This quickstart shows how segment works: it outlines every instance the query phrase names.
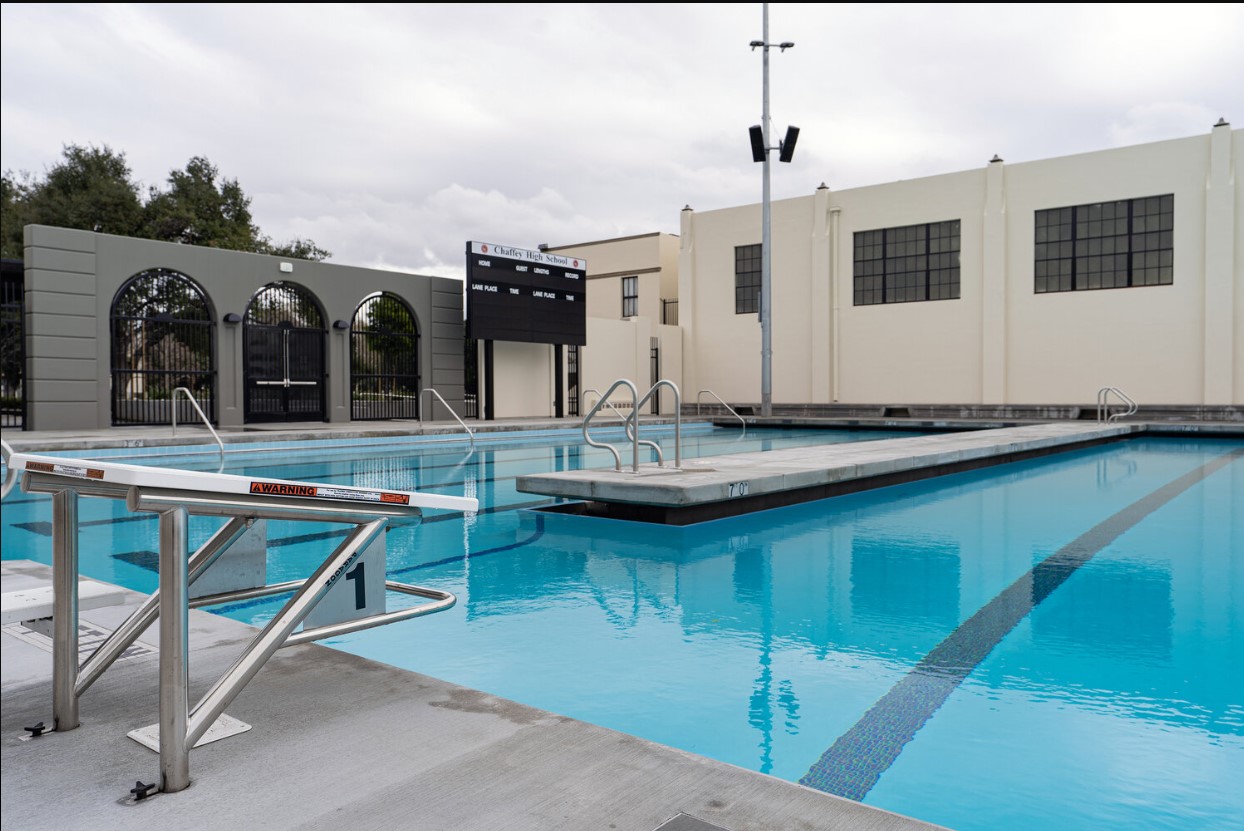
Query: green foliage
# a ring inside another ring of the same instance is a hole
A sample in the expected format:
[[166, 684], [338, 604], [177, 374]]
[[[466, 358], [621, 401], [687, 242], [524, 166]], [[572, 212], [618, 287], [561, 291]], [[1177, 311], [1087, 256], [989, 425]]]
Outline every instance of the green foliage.
[[30, 188], [30, 176], [16, 176], [6, 171], [0, 185], [0, 194], [2, 201], [0, 208], [0, 245], [2, 245], [2, 256], [6, 258], [23, 258], [23, 230], [24, 226], [31, 223], [28, 196]]
[[397, 298], [388, 294], [381, 294], [365, 300], [359, 313], [355, 318], [353, 327], [356, 333], [362, 333], [363, 337], [352, 337], [352, 362], [357, 371], [368, 374], [418, 375], [418, 331], [416, 322], [407, 307]]
[[168, 191], [161, 192], [153, 188], [145, 210], [142, 236], [152, 239], [242, 251], [258, 251], [262, 237], [250, 214], [250, 201], [235, 179], [219, 179], [218, 169], [203, 157], [193, 157], [184, 170], [170, 171]]
[[42, 179], [23, 173], [4, 172], [0, 235], [4, 257], [22, 257], [23, 229], [26, 224], [37, 224], [318, 261], [326, 259], [332, 254], [310, 240], [296, 239], [286, 243], [274, 243], [255, 225], [250, 209], [251, 201], [236, 179], [221, 178], [218, 170], [206, 157], [192, 157], [184, 169], [170, 171], [167, 190], [150, 187], [145, 204], [123, 153], [102, 147], [69, 145], [63, 148], [63, 159], [47, 171]]
[[331, 256], [331, 252], [316, 245], [312, 240], [299, 238], [295, 238], [289, 242], [277, 244], [270, 241], [265, 237], [259, 252], [292, 259], [298, 259], [314, 261], [321, 261]]

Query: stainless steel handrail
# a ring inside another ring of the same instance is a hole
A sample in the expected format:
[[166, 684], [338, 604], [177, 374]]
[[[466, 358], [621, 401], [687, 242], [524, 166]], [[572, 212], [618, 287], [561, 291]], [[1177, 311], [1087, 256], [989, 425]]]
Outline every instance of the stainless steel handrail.
[[[1118, 388], [1108, 386], [1100, 389], [1097, 394], [1097, 423], [1112, 423], [1135, 414], [1139, 410], [1136, 402]], [[1109, 413], [1109, 397], [1112, 393], [1124, 403], [1126, 409], [1121, 412]]]
[[660, 387], [665, 386], [671, 388], [675, 396], [675, 468], [681, 468], [681, 394], [677, 384], [667, 379], [663, 379], [656, 381], [652, 386], [636, 404], [632, 415], [632, 419], [635, 425], [635, 433], [638, 437], [639, 429], [638, 414], [643, 405], [649, 401], [658, 391]]
[[430, 393], [436, 397], [462, 427], [466, 431], [473, 447], [474, 441], [474, 433], [458, 415], [439, 393], [433, 388], [425, 388], [421, 391], [420, 396], [426, 393]]
[[9, 460], [14, 452], [12, 448], [7, 442], [0, 439], [0, 450], [3, 454], [3, 458], [7, 468], [3, 483], [2, 489], [0, 489], [0, 499], [6, 498], [16, 484], [18, 471], [9, 464]]
[[[56, 460], [25, 456], [23, 491], [52, 494], [53, 604], [53, 726], [59, 733], [79, 727], [79, 698], [158, 616], [160, 622], [159, 705], [161, 790], [174, 793], [189, 786], [189, 751], [278, 648], [442, 611], [457, 601], [450, 592], [386, 581], [386, 589], [423, 597], [431, 602], [301, 631], [294, 631], [372, 542], [381, 536], [390, 517], [421, 517], [417, 494], [388, 494], [408, 501], [372, 501], [371, 491], [293, 482], [291, 487], [331, 491], [311, 496], [279, 496], [254, 492], [227, 492], [224, 483], [239, 477], [200, 480], [203, 490], [160, 484], [185, 482], [185, 472], [144, 468], [140, 480], [156, 484], [126, 484], [125, 477], [134, 467], [72, 459]], [[159, 518], [159, 587], [80, 665], [78, 655], [78, 496], [125, 499], [130, 510], [157, 513]], [[255, 519], [293, 519], [352, 523], [354, 527], [309, 579], [222, 593], [190, 602], [188, 587], [237, 541]], [[190, 607], [276, 593], [296, 592], [195, 707], [188, 707], [188, 611]], [[190, 515], [229, 516], [231, 520], [191, 555], [188, 549]], [[443, 507], [444, 497], [425, 495], [422, 501], [432, 507]], [[477, 507], [474, 499], [461, 501]]]
[[696, 415], [700, 416], [700, 409], [701, 397], [706, 393], [711, 395], [730, 413], [740, 420], [743, 426], [743, 436], [746, 433], [747, 423], [740, 414], [712, 390], [705, 389], [698, 391], [696, 405]]
[[172, 434], [175, 438], [177, 434], [177, 393], [184, 393], [187, 399], [192, 405], [218, 445], [222, 467], [224, 462], [225, 448], [223, 443], [207, 417], [190, 390], [185, 387], [179, 387], [174, 389], [171, 402], [172, 406]]
[[[601, 393], [593, 388], [589, 388], [583, 392], [583, 400], [585, 404], [587, 393], [595, 393], [599, 399], [606, 401], [606, 405], [623, 421], [625, 434], [628, 440], [635, 441], [634, 429], [630, 416], [626, 415], [609, 401], [601, 398]], [[650, 447], [656, 454], [658, 465], [663, 467], [664, 459], [662, 449], [656, 442], [641, 439], [638, 444]]]
[[[590, 446], [607, 449], [614, 457], [616, 470], [622, 471], [621, 455], [617, 449], [606, 443], [594, 441], [588, 433], [588, 428], [592, 419], [605, 404], [616, 389], [622, 385], [631, 391], [633, 406], [633, 412], [637, 410], [638, 394], [636, 387], [632, 382], [626, 379], [618, 379], [606, 391], [604, 395], [584, 418], [582, 425], [582, 431], [585, 442]], [[638, 429], [628, 436], [632, 443], [632, 472], [638, 472], [639, 459], [638, 448]]]

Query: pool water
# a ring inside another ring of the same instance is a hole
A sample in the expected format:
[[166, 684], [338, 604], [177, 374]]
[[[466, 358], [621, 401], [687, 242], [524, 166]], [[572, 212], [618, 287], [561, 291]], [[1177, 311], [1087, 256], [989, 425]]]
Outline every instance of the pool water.
[[[446, 613], [329, 640], [337, 648], [958, 829], [1239, 829], [1244, 805], [1244, 441], [1145, 438], [682, 528], [664, 527], [530, 510], [549, 501], [514, 491], [516, 474], [610, 464], [608, 453], [582, 450], [577, 436], [531, 436], [482, 444], [469, 456], [460, 445], [322, 446], [302, 456], [283, 449], [230, 456], [226, 472], [473, 495], [482, 503], [478, 515], [429, 512], [421, 526], [394, 527], [387, 536], [389, 578], [455, 592], [460, 603]], [[81, 501], [83, 573], [146, 591], [155, 587], [156, 522], [109, 500]], [[344, 532], [330, 526], [269, 522], [270, 582], [305, 576]], [[884, 438], [890, 434], [807, 431], [747, 433], [717, 429], [684, 435], [684, 456], [715, 455], [833, 440]], [[50, 561], [50, 500], [17, 493], [3, 507], [4, 556]], [[230, 617], [262, 625], [279, 604], [267, 599], [216, 608]], [[176, 467], [216, 468], [211, 456], [136, 460]], [[204, 540], [220, 521], [192, 519], [192, 544]]]

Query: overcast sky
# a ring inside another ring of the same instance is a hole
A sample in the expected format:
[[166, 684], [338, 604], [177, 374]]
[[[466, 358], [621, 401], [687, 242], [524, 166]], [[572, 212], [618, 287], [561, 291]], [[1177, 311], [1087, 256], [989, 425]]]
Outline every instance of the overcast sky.
[[[747, 45], [762, 36], [762, 4], [366, 5], [41, 5], [4, 3], [0, 31], [0, 167], [40, 174], [59, 160], [64, 144], [105, 144], [125, 154], [138, 181], [157, 186], [195, 155], [205, 156], [249, 194], [256, 223], [276, 241], [305, 236], [333, 252], [332, 262], [462, 277], [467, 239], [535, 248], [658, 231], [677, 233], [680, 208], [710, 209], [759, 202], [762, 168], [751, 160], [746, 128], [761, 117], [761, 54]], [[995, 153], [1017, 162], [1207, 133], [1220, 116], [1244, 127], [1244, 6], [1224, 5], [855, 5], [770, 4], [770, 41], [795, 41], [795, 49], [770, 54], [774, 142], [790, 123], [802, 128], [794, 163], [773, 165], [774, 199], [810, 194], [821, 182], [840, 189], [982, 167]]]

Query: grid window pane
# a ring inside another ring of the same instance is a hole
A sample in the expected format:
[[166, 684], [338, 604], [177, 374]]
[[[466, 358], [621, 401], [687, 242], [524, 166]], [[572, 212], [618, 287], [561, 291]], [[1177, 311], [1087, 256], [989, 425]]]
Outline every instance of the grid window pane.
[[638, 276], [622, 277], [622, 317], [625, 318], [637, 316], [638, 312]]
[[760, 305], [761, 271], [761, 244], [739, 246], [735, 247], [735, 296], [736, 314], [758, 313]]
[[949, 299], [958, 299], [959, 293], [960, 220], [858, 232], [854, 233], [854, 305], [866, 305]]
[[1170, 284], [1173, 278], [1173, 194], [1038, 211], [1034, 215], [1034, 293], [1041, 293]]

